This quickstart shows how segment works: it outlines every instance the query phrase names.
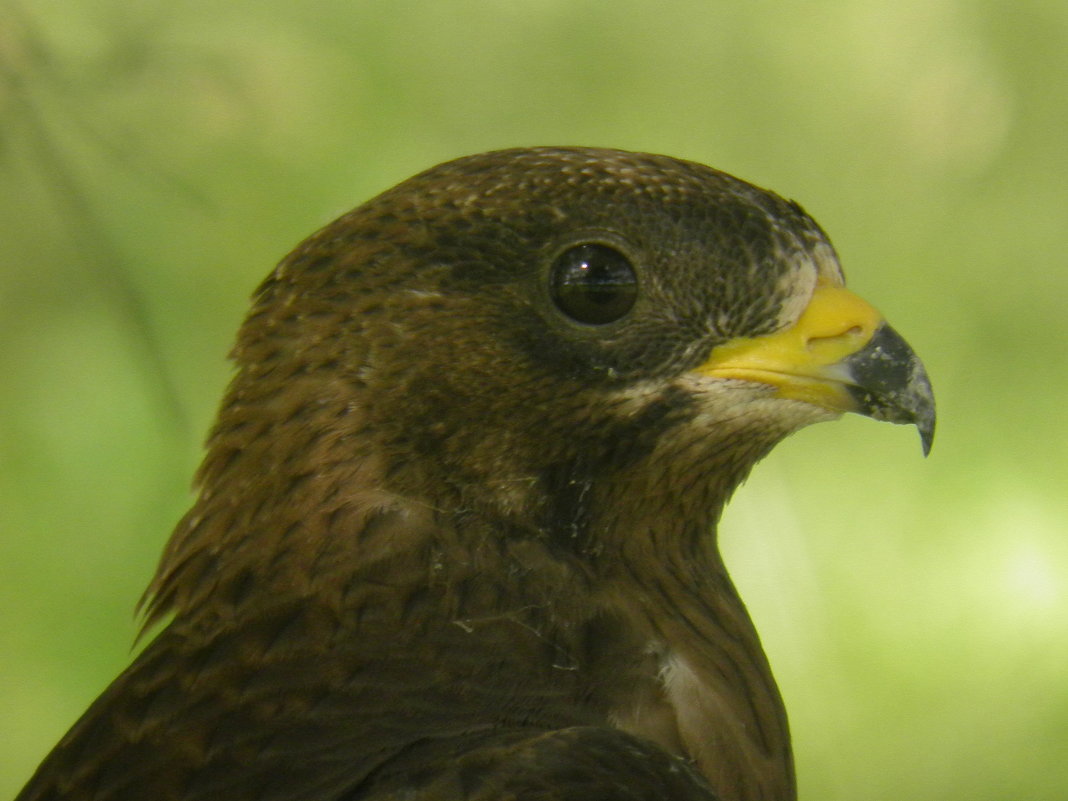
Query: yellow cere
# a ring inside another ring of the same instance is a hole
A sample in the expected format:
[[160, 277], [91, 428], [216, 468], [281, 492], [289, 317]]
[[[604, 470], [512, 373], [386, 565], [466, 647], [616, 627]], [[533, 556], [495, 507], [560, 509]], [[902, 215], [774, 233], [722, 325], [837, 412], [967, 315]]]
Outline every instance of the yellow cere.
[[817, 287], [808, 305], [794, 325], [769, 335], [732, 340], [714, 349], [708, 360], [696, 370], [701, 374], [766, 384], [776, 387], [778, 396], [807, 402], [838, 411], [853, 410], [855, 403], [843, 385], [850, 378], [842, 361], [865, 347], [883, 321], [882, 316], [868, 303], [845, 288], [823, 284]]

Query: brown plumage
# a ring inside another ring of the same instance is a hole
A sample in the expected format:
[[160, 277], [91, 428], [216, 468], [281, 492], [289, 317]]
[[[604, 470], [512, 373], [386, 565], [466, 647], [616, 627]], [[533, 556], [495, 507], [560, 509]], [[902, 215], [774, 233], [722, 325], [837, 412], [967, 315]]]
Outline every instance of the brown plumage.
[[704, 166], [657, 156], [600, 150], [543, 148], [483, 154], [451, 162], [412, 178], [339, 219], [299, 246], [259, 288], [232, 355], [238, 367], [209, 441], [195, 505], [177, 527], [147, 594], [147, 624], [169, 622], [46, 759], [18, 801], [427, 799], [792, 799], [795, 790], [786, 714], [755, 631], [719, 557], [714, 528], [726, 500], [757, 460], [790, 431], [847, 410], [918, 425], [928, 448], [935, 419], [929, 386], [917, 359], [870, 308], [844, 290], [835, 255], [819, 227], [795, 204]]

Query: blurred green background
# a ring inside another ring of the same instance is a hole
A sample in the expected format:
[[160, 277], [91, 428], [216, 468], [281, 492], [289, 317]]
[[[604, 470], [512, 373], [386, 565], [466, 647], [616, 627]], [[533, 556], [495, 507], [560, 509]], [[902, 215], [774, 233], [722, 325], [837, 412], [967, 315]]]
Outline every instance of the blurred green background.
[[127, 662], [136, 627], [132, 611], [170, 529], [189, 501], [189, 480], [228, 371], [225, 355], [252, 288], [296, 242], [341, 212], [424, 167], [461, 154], [516, 145], [584, 144], [661, 152], [709, 163], [801, 201], [833, 236], [854, 289], [881, 308], [926, 361], [938, 394], [940, 421], [933, 454], [924, 462], [915, 432], [855, 418], [806, 430], [778, 448], [740, 492], [721, 527], [729, 563], [755, 617], [791, 710], [802, 799], [1058, 799], [1068, 798], [1068, 440], [1065, 416], [1068, 271], [1068, 4], [1051, 0], [832, 0], [797, 2], [522, 0], [130, 2], [115, 0], [0, 2], [0, 743], [0, 798], [12, 795], [63, 732]]

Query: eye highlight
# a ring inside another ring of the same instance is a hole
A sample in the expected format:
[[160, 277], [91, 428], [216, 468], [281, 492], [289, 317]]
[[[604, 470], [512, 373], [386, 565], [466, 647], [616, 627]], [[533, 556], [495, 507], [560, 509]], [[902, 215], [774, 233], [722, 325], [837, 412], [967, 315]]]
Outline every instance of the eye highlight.
[[550, 291], [553, 301], [561, 311], [576, 322], [592, 325], [601, 325], [613, 322], [623, 317], [634, 305], [638, 293], [637, 275], [631, 262], [623, 253], [607, 245], [588, 243], [569, 248], [557, 257], [550, 270]]

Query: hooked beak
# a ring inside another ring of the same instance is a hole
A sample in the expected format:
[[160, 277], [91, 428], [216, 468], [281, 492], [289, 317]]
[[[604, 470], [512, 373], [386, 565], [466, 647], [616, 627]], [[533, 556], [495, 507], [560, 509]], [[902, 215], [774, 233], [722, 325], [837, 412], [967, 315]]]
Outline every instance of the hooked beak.
[[882, 421], [917, 425], [925, 455], [930, 452], [935, 428], [935, 401], [923, 364], [904, 340], [873, 307], [841, 286], [819, 285], [798, 321], [788, 328], [762, 337], [734, 339], [713, 349], [708, 360], [696, 370], [702, 374], [771, 385], [779, 397], [807, 402], [833, 411], [854, 412]]

